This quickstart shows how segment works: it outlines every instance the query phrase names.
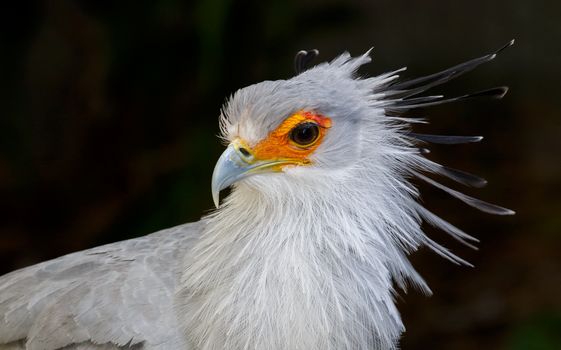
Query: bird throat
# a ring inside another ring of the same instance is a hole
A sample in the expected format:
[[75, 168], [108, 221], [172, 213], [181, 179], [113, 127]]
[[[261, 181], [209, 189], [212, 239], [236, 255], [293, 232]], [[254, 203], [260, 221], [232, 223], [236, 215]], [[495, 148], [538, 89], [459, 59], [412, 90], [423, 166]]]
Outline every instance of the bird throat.
[[206, 227], [203, 234], [185, 259], [185, 270], [176, 302], [182, 312], [180, 316], [188, 341], [197, 349], [391, 349], [404, 328], [393, 302], [391, 278], [379, 243], [372, 239], [364, 229], [366, 221], [351, 208], [339, 205], [333, 208], [334, 198], [325, 199], [303, 184], [288, 191], [262, 191], [258, 184], [247, 186], [242, 184], [237, 187], [219, 210], [204, 219]]

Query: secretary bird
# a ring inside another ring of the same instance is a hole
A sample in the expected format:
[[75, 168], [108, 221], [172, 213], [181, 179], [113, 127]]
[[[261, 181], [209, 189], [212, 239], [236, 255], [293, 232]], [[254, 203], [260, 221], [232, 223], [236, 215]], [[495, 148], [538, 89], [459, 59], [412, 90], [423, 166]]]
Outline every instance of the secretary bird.
[[[137, 238], [78, 252], [22, 269], [0, 277], [0, 349], [56, 350], [104, 350], [127, 349], [160, 350], [223, 350], [254, 349], [259, 350], [396, 349], [404, 327], [395, 303], [396, 292], [410, 284], [429, 295], [431, 290], [406, 257], [424, 245], [455, 264], [469, 264], [424, 234], [421, 226], [424, 221], [471, 247], [477, 240], [425, 208], [419, 201], [419, 191], [412, 181], [421, 180], [486, 213], [509, 216], [515, 212], [468, 196], [434, 181], [434, 175], [441, 175], [464, 185], [480, 187], [487, 183], [482, 178], [432, 162], [427, 157], [427, 143], [452, 144], [480, 142], [481, 136], [448, 136], [413, 133], [413, 124], [425, 121], [402, 114], [409, 110], [482, 96], [502, 98], [508, 89], [500, 87], [452, 98], [423, 93], [495, 58], [510, 42], [498, 51], [422, 78], [401, 81], [398, 75], [404, 68], [374, 77], [360, 78], [355, 72], [370, 60], [370, 51], [354, 59], [346, 52], [330, 62], [307, 68], [318, 50], [298, 52], [295, 61], [297, 75], [288, 80], [266, 81], [240, 89], [225, 103], [220, 116], [221, 137], [228, 145], [215, 167], [212, 179], [212, 193], [217, 209], [197, 222], [193, 222]], [[231, 193], [220, 203], [219, 192], [232, 186]]]

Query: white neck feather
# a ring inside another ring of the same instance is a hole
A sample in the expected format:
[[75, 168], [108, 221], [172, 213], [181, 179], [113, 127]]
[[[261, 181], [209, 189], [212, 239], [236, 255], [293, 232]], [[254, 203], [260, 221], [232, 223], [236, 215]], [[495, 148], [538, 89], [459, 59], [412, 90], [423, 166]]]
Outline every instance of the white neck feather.
[[[348, 169], [339, 173], [330, 172], [328, 177], [318, 170], [317, 176], [310, 176], [311, 169], [294, 168], [286, 173], [261, 177], [257, 176], [239, 184], [218, 211], [206, 218], [206, 229], [187, 257], [178, 302], [181, 307], [186, 334], [196, 349], [392, 349], [404, 329], [393, 299], [393, 280], [401, 284], [406, 277], [423, 286], [422, 280], [409, 264], [402, 249], [414, 249], [418, 244], [413, 236], [420, 230], [418, 220], [404, 209], [404, 201], [413, 201], [408, 184], [384, 169], [354, 169], [350, 178]], [[376, 199], [377, 206], [370, 205]]]

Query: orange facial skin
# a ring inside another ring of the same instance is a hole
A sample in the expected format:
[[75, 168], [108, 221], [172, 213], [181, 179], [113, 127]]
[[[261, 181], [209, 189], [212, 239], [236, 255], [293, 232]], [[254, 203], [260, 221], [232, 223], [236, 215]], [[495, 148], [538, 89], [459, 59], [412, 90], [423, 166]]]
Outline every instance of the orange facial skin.
[[[264, 139], [257, 144], [253, 149], [253, 155], [256, 160], [289, 160], [296, 165], [302, 165], [310, 163], [309, 157], [319, 146], [332, 123], [330, 118], [310, 112], [301, 111], [294, 114], [285, 120]], [[316, 141], [305, 147], [300, 146], [290, 140], [289, 135], [292, 129], [300, 123], [312, 122], [320, 126], [319, 131], [319, 135]]]

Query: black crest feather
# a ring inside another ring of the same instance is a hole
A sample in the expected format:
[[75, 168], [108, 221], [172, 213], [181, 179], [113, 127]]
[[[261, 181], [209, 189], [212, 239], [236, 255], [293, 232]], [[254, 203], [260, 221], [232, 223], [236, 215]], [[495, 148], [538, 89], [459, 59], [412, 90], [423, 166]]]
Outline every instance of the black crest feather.
[[314, 58], [315, 58], [319, 55], [319, 51], [317, 49], [313, 49], [311, 50], [302, 50], [296, 53], [294, 61], [294, 66], [296, 74], [299, 74], [305, 71], [308, 67], [308, 66]]

